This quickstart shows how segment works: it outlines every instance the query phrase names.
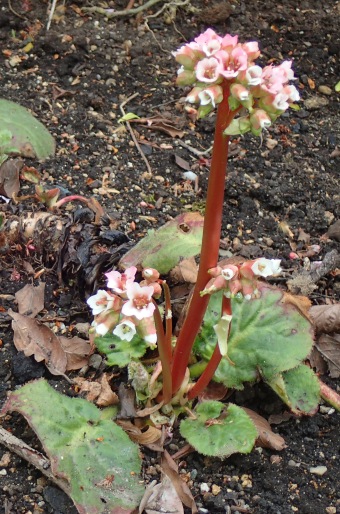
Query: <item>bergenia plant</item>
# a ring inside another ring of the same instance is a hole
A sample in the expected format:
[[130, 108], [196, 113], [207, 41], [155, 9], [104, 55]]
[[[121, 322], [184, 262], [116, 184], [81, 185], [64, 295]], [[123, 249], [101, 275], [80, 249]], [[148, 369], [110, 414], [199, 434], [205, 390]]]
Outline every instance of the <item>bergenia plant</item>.
[[299, 100], [299, 92], [290, 82], [295, 80], [291, 61], [262, 67], [254, 62], [260, 54], [257, 42], [239, 43], [237, 36], [219, 36], [211, 28], [173, 54], [180, 66], [176, 84], [190, 87], [186, 97], [188, 104], [197, 104], [196, 118], [204, 118], [217, 108], [215, 132], [207, 194], [203, 234], [197, 280], [186, 309], [186, 315], [177, 336], [173, 335], [170, 289], [156, 269], [131, 266], [121, 273], [116, 270], [106, 273], [107, 289], [99, 291], [87, 300], [94, 316], [92, 335], [99, 350], [106, 354], [108, 365], [126, 366], [139, 403], [154, 413], [150, 417], [153, 424], [173, 423], [175, 414], [191, 411], [191, 415], [181, 423], [181, 432], [195, 448], [205, 454], [224, 456], [236, 451], [247, 452], [251, 450], [258, 433], [248, 414], [235, 405], [226, 406], [218, 401], [197, 401], [211, 381], [220, 382], [227, 388], [242, 389], [245, 383], [252, 383], [261, 379], [270, 385], [296, 414], [316, 412], [320, 396], [320, 385], [316, 376], [304, 363], [313, 345], [313, 331], [309, 321], [283, 291], [266, 284], [265, 279], [281, 274], [280, 260], [263, 258], [220, 264], [218, 260], [229, 142], [230, 136], [251, 132], [260, 137], [290, 105]]

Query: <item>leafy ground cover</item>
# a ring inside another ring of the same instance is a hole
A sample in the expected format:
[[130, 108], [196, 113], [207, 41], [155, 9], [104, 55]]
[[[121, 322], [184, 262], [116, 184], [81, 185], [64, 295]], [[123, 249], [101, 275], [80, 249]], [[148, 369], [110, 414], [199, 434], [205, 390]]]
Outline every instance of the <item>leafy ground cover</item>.
[[[338, 163], [339, 125], [337, 116], [339, 97], [333, 89], [339, 78], [338, 63], [339, 44], [336, 22], [339, 5], [331, 3], [289, 2], [283, 6], [259, 2], [249, 5], [197, 1], [171, 12], [156, 15], [158, 6], [139, 17], [111, 19], [81, 12], [82, 2], [68, 7], [45, 33], [46, 9], [33, 4], [11, 3], [20, 18], [2, 2], [0, 36], [2, 44], [0, 96], [18, 102], [31, 109], [57, 139], [56, 156], [46, 162], [26, 161], [41, 176], [46, 189], [59, 187], [63, 194], [93, 195], [111, 218], [107, 224], [95, 229], [91, 209], [63, 208], [61, 234], [50, 227], [58, 227], [58, 218], [38, 227], [26, 248], [20, 238], [7, 242], [1, 257], [1, 396], [32, 379], [45, 376], [53, 386], [73, 397], [77, 392], [67, 381], [50, 374], [54, 369], [16, 352], [8, 309], [17, 310], [14, 293], [42, 277], [45, 282], [43, 319], [57, 335], [82, 336], [82, 323], [91, 322], [84, 298], [102, 282], [102, 272], [117, 262], [118, 258], [151, 228], [156, 228], [180, 213], [200, 212], [204, 205], [213, 123], [192, 122], [184, 112], [179, 90], [174, 86], [175, 68], [171, 51], [210, 25], [221, 33], [238, 33], [243, 40], [260, 40], [263, 60], [292, 58], [303, 102], [301, 110], [290, 114], [264, 136], [262, 146], [249, 135], [231, 144], [221, 256], [282, 258], [285, 271], [281, 285], [309, 296], [318, 305], [331, 305], [339, 300], [339, 277], [336, 263], [316, 281], [307, 280], [311, 264], [339, 248], [339, 214]], [[257, 386], [256, 397], [252, 388], [235, 394], [235, 400], [279, 422], [275, 430], [286, 439], [287, 448], [281, 452], [259, 448], [247, 456], [233, 456], [223, 462], [193, 454], [179, 459], [180, 473], [191, 488], [201, 512], [236, 512], [280, 513], [300, 512], [333, 513], [339, 508], [337, 455], [339, 439], [336, 415], [324, 405], [314, 418], [285, 417], [283, 406], [265, 386]], [[73, 512], [65, 496], [32, 467], [2, 449], [3, 512]], [[22, 198], [0, 206], [6, 217], [17, 216], [19, 220], [42, 207], [30, 198]], [[38, 444], [22, 419], [14, 414], [4, 420], [4, 426], [32, 445]], [[160, 474], [160, 454], [144, 450], [144, 477], [147, 483]], [[20, 180], [20, 194], [17, 179], [13, 185], [3, 178], [1, 195], [31, 196], [34, 186], [26, 180]], [[142, 157], [125, 124], [117, 121], [128, 111], [140, 117], [129, 121], [142, 150]], [[91, 361], [90, 375], [101, 377], [106, 370], [99, 356]], [[168, 448], [174, 454], [184, 443], [177, 433]], [[199, 176], [196, 184], [185, 179], [182, 173], [190, 169]], [[110, 377], [112, 386], [117, 389], [121, 377]], [[330, 374], [337, 376], [337, 363]], [[336, 377], [329, 381], [336, 389]], [[179, 299], [188, 292], [179, 291]], [[113, 7], [124, 8], [118, 1]]]

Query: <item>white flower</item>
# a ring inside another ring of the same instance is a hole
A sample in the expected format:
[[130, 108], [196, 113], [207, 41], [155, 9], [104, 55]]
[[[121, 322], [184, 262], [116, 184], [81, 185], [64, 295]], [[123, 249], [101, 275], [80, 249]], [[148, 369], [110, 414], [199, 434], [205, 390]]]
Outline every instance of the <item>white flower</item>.
[[282, 271], [280, 267], [280, 259], [271, 259], [261, 258], [256, 260], [251, 267], [251, 269], [255, 275], [260, 276], [265, 278], [274, 275], [278, 275]]
[[95, 316], [108, 309], [112, 309], [114, 304], [115, 298], [106, 291], [104, 290], [98, 290], [96, 294], [88, 298], [87, 303], [92, 310], [93, 316]]
[[147, 286], [141, 287], [138, 283], [134, 282], [132, 284], [128, 284], [126, 290], [128, 301], [123, 305], [122, 309], [122, 313], [126, 316], [135, 316], [139, 320], [152, 316], [156, 306], [152, 302], [152, 295], [154, 294], [154, 290], [152, 286]]
[[121, 340], [125, 340], [129, 342], [131, 341], [136, 333], [136, 330], [135, 325], [132, 321], [128, 320], [124, 320], [118, 325], [117, 325], [113, 331], [113, 334], [120, 338]]

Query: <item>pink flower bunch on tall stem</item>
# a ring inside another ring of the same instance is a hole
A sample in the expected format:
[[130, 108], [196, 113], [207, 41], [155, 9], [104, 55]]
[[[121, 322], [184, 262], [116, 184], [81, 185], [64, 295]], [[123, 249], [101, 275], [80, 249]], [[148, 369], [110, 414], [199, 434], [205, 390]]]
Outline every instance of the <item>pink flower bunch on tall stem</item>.
[[[239, 43], [237, 36], [227, 35], [223, 37], [216, 34], [212, 29], [208, 29], [192, 42], [181, 47], [174, 55], [181, 67], [178, 73], [177, 84], [184, 86], [194, 86], [187, 96], [189, 103], [199, 103], [197, 114], [199, 118], [205, 117], [217, 106], [217, 113], [213, 148], [206, 203], [203, 237], [198, 276], [186, 317], [177, 340], [172, 362], [172, 384], [173, 394], [179, 389], [183, 381], [193, 345], [197, 334], [200, 329], [210, 296], [202, 294], [211, 278], [208, 271], [217, 266], [222, 221], [224, 194], [228, 153], [229, 136], [252, 131], [256, 136], [272, 124], [275, 119], [286, 110], [291, 103], [299, 99], [299, 94], [294, 86], [288, 85], [288, 81], [294, 79], [291, 62], [287, 61], [278, 66], [268, 66], [263, 69], [253, 62], [260, 54], [257, 42]], [[211, 379], [221, 359], [221, 353], [217, 345], [206, 371], [190, 392], [190, 399], [198, 395]], [[232, 316], [230, 300], [223, 302], [222, 313]]]

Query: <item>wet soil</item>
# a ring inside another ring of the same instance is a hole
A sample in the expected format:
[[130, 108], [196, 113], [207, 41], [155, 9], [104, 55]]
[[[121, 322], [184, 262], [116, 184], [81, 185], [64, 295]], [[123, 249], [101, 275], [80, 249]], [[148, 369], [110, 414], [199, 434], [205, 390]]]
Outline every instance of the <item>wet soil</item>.
[[[203, 211], [209, 164], [209, 150], [212, 143], [214, 118], [193, 123], [182, 108], [184, 92], [175, 86], [176, 67], [171, 52], [210, 26], [220, 33], [239, 34], [240, 41], [259, 40], [262, 64], [292, 59], [302, 101], [300, 110], [287, 113], [259, 140], [249, 136], [231, 142], [220, 255], [241, 255], [247, 258], [262, 256], [280, 258], [285, 271], [282, 287], [290, 276], [339, 247], [340, 192], [339, 188], [340, 154], [339, 96], [333, 88], [339, 79], [339, 3], [328, 0], [234, 2], [193, 0], [184, 6], [157, 14], [163, 2], [138, 16], [106, 20], [103, 16], [80, 11], [86, 2], [67, 2], [65, 12], [61, 8], [47, 33], [46, 3], [17, 0], [10, 2], [0, 0], [0, 97], [16, 101], [30, 109], [50, 130], [57, 142], [56, 156], [43, 163], [27, 159], [26, 164], [36, 167], [48, 188], [59, 187], [63, 194], [94, 196], [110, 216], [109, 234], [95, 233], [109, 257], [100, 262], [98, 273], [88, 278], [94, 256], [86, 251], [86, 235], [77, 244], [83, 249], [60, 270], [48, 247], [28, 253], [23, 243], [0, 256], [0, 402], [4, 402], [7, 392], [41, 375], [51, 379], [44, 365], [16, 353], [7, 309], [15, 308], [14, 293], [33, 280], [34, 273], [44, 268], [42, 279], [46, 281], [45, 306], [47, 314], [63, 319], [66, 330], [75, 323], [91, 321], [85, 302], [86, 295], [101, 282], [100, 273], [116, 263], [120, 255], [151, 228], [155, 228], [182, 212]], [[277, 514], [303, 513], [332, 514], [340, 511], [339, 431], [337, 415], [324, 406], [314, 418], [290, 418], [273, 428], [286, 439], [287, 448], [280, 453], [258, 448], [250, 454], [218, 461], [191, 454], [180, 463], [181, 472], [185, 474], [201, 512]], [[14, 454], [0, 469], [0, 513], [74, 513], [74, 508], [62, 492]], [[284, 406], [263, 386], [244, 391], [237, 400], [267, 416], [284, 412]], [[131, 125], [148, 162], [147, 166], [125, 126], [117, 123], [124, 109], [146, 119], [156, 115], [171, 124], [171, 133], [136, 123]], [[339, 273], [333, 272], [322, 278], [309, 296], [315, 304], [334, 303], [340, 299]], [[28, 200], [0, 204], [2, 213], [23, 217], [44, 207]], [[32, 432], [19, 416], [14, 415], [3, 420], [3, 425], [31, 444], [38, 444]], [[146, 452], [144, 466], [146, 482], [159, 475], [158, 454]], [[183, 170], [175, 161], [176, 154], [198, 175], [198, 190], [183, 178]], [[65, 212], [88, 227], [93, 215], [74, 204]], [[20, 196], [32, 194], [34, 186], [22, 180]], [[323, 476], [310, 472], [311, 467], [327, 466]], [[53, 379], [60, 390], [70, 391], [68, 383]], [[115, 1], [109, 7], [124, 9], [127, 2]], [[184, 442], [174, 439], [173, 452]], [[324, 378], [336, 390], [337, 381]], [[290, 252], [297, 253], [298, 259], [290, 260]], [[7, 451], [0, 446], [0, 460]]]

